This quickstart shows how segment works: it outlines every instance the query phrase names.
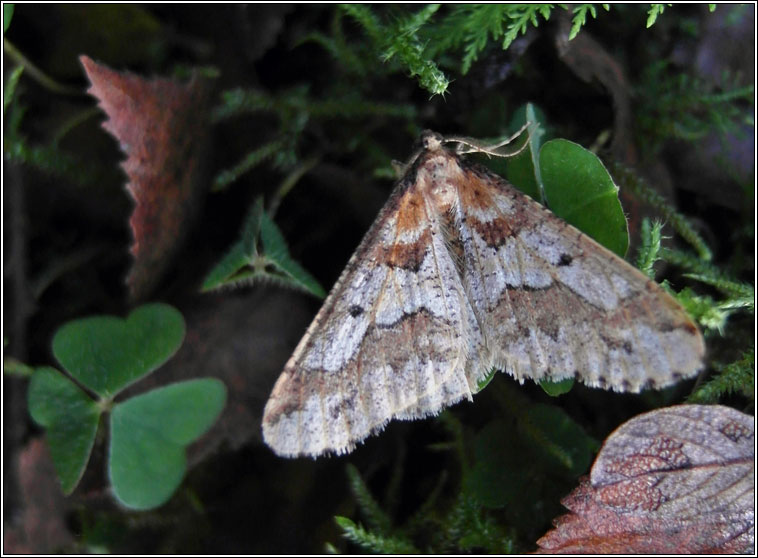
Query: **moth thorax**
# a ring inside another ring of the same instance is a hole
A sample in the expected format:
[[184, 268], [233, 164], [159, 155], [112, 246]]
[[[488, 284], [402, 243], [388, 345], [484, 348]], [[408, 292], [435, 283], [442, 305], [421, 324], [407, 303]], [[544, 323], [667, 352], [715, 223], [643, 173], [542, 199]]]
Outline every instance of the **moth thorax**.
[[448, 181], [439, 179], [430, 181], [428, 192], [434, 205], [439, 212], [448, 211], [452, 209], [457, 199], [457, 194], [455, 186]]

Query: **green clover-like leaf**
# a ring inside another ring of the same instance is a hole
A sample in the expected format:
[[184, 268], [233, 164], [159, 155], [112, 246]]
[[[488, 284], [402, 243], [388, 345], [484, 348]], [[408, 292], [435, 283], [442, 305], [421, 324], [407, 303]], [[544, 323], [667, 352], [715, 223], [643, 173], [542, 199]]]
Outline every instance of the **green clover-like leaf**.
[[185, 332], [185, 325], [181, 313], [167, 304], [147, 304], [136, 309], [125, 320], [114, 316], [96, 316], [68, 322], [57, 331], [53, 341], [53, 352], [65, 369], [77, 380], [103, 398], [111, 398], [126, 387], [157, 368], [175, 354], [182, 342]]
[[114, 493], [118, 500], [127, 507], [135, 509], [148, 509], [156, 507], [167, 501], [179, 485], [186, 471], [186, 460], [185, 447], [208, 430], [218, 417], [225, 404], [226, 388], [218, 379], [204, 378], [169, 385], [132, 398], [115, 406], [110, 419], [111, 435], [110, 440], [109, 473]]
[[101, 409], [94, 401], [69, 379], [56, 369], [48, 367], [36, 368], [31, 378], [28, 393], [28, 404], [30, 413], [35, 422], [46, 428], [46, 435], [52, 459], [64, 493], [68, 494], [72, 492], [78, 483], [86, 467], [96, 435]]

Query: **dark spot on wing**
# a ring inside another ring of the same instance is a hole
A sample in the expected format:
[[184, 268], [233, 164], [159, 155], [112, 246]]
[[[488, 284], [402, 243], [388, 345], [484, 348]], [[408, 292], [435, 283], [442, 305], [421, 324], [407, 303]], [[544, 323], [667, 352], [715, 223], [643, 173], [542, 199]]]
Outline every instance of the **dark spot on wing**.
[[353, 318], [355, 318], [359, 316], [364, 312], [363, 308], [357, 305], [352, 305], [348, 310], [350, 314]]

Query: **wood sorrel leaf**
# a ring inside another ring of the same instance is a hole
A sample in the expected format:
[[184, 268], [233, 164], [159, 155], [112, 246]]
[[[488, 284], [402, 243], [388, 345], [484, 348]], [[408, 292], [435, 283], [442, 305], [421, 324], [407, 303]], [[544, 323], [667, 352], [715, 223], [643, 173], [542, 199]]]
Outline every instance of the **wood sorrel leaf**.
[[169, 305], [157, 303], [140, 306], [125, 319], [112, 316], [95, 316], [68, 322], [57, 331], [53, 340], [53, 353], [66, 370], [81, 383], [103, 398], [111, 398], [130, 384], [159, 367], [177, 351], [184, 337], [185, 325], [181, 313]]
[[126, 506], [135, 509], [148, 509], [158, 506], [167, 501], [179, 485], [186, 470], [185, 446], [205, 433], [215, 421], [223, 408], [226, 398], [226, 387], [218, 379], [204, 378], [169, 385], [132, 398], [115, 406], [111, 415], [111, 431], [109, 465], [109, 473], [115, 496]]
[[58, 371], [50, 367], [36, 368], [31, 378], [28, 393], [28, 404], [30, 413], [35, 422], [46, 428], [46, 436], [52, 459], [64, 493], [68, 494], [72, 492], [78, 483], [86, 467], [95, 438], [101, 410], [95, 402], [68, 378]]

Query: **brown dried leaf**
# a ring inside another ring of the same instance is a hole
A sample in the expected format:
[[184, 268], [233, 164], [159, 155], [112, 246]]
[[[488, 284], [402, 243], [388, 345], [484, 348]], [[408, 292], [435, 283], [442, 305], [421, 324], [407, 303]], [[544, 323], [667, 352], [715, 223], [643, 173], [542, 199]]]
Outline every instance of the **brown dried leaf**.
[[683, 405], [657, 410], [634, 418], [620, 427], [607, 439], [592, 468], [590, 478], [582, 478], [579, 487], [561, 502], [572, 512], [555, 520], [555, 528], [537, 541], [541, 553], [730, 553], [752, 551], [754, 543], [754, 418], [725, 406]]
[[101, 108], [110, 117], [102, 126], [119, 141], [121, 148], [128, 157], [122, 166], [129, 179], [127, 187], [136, 203], [130, 222], [134, 238], [131, 249], [135, 262], [127, 279], [132, 299], [137, 300], [146, 297], [162, 277], [190, 227], [208, 185], [203, 176], [207, 127], [205, 118], [210, 88], [208, 82], [196, 76], [186, 84], [163, 78], [148, 80], [136, 75], [117, 72], [82, 55], [80, 60], [91, 83], [89, 93], [98, 99]]

